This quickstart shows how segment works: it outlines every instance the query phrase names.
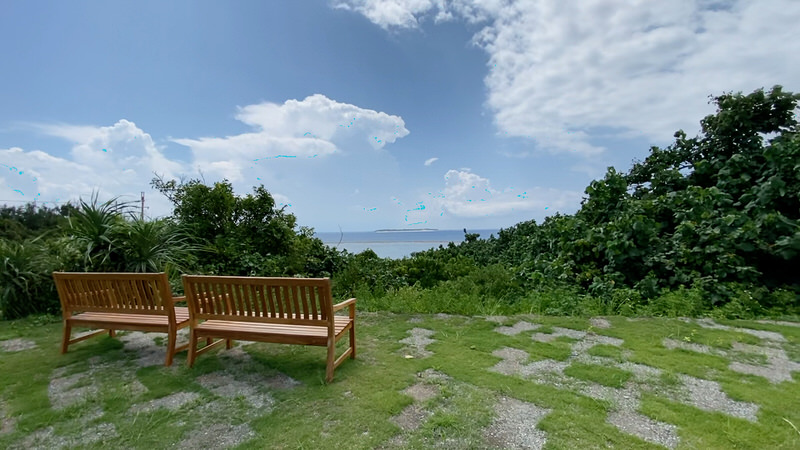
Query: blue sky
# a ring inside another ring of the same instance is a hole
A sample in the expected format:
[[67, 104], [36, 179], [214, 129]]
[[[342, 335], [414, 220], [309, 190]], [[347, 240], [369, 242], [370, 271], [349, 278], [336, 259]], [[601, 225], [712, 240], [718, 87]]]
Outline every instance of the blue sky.
[[521, 221], [577, 211], [586, 185], [612, 165], [624, 172], [634, 158], [643, 159], [651, 145], [667, 146], [678, 128], [695, 135], [700, 118], [713, 112], [707, 96], [781, 84], [794, 92], [800, 91], [800, 43], [793, 31], [800, 20], [800, 2], [790, 0], [653, 2], [613, 0], [559, 1], [373, 0], [279, 2], [139, 1], [132, 3], [85, 1], [4, 1], [0, 26], [0, 201], [60, 202], [99, 195], [137, 201], [144, 190], [150, 218], [171, 213], [170, 203], [148, 185], [155, 172], [169, 178], [204, 178], [209, 184], [227, 177], [240, 195], [262, 183], [302, 224], [323, 231], [427, 227], [446, 229], [507, 227]]

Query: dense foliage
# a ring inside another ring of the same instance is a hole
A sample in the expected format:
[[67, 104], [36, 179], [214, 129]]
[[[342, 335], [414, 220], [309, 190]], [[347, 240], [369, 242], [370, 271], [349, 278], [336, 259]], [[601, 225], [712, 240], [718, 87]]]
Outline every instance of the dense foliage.
[[180, 272], [258, 276], [332, 276], [336, 296], [358, 296], [360, 307], [404, 312], [586, 314], [718, 315], [732, 317], [800, 314], [800, 138], [795, 111], [800, 97], [776, 87], [767, 92], [759, 90], [749, 95], [729, 93], [713, 98], [718, 110], [701, 121], [702, 134], [690, 139], [682, 130], [675, 133], [675, 143], [665, 148], [652, 147], [645, 161], [636, 161], [626, 174], [610, 166], [603, 179], [591, 181], [579, 211], [573, 215], [554, 215], [539, 224], [532, 220], [514, 225], [485, 240], [466, 233], [464, 242], [417, 253], [401, 260], [379, 258], [371, 249], [356, 255], [326, 247], [307, 227], [298, 227], [295, 216], [278, 207], [264, 186], [255, 187], [253, 193], [237, 197], [227, 180], [208, 186], [196, 179], [185, 182], [155, 178], [151, 184], [174, 203], [173, 217], [146, 222], [125, 216], [127, 205], [81, 201], [78, 206], [67, 205], [58, 210], [7, 207], [0, 211], [0, 314], [6, 318], [59, 310], [50, 275], [53, 270], [168, 271], [176, 293], [181, 291]]
[[[716, 97], [717, 113], [702, 120], [702, 135], [689, 139], [683, 131], [675, 133], [675, 143], [666, 148], [653, 147], [645, 161], [636, 162], [627, 174], [610, 167], [602, 180], [595, 180], [585, 189], [586, 196], [577, 214], [549, 216], [541, 225], [531, 220], [500, 231], [498, 236], [482, 241], [469, 234], [461, 244], [415, 254], [413, 258], [391, 263], [355, 264], [356, 270], [349, 267], [336, 278], [355, 291], [381, 299], [383, 293], [407, 287], [442, 289], [456, 280], [471, 281], [465, 292], [477, 291], [476, 302], [486, 294], [518, 304], [516, 309], [547, 312], [639, 313], [693, 315], [716, 307], [719, 314], [744, 317], [767, 313], [798, 313], [800, 282], [800, 142], [795, 112], [799, 96], [776, 87], [766, 93], [761, 89], [749, 95], [727, 94]], [[565, 289], [585, 293], [579, 301], [530, 300], [531, 292]], [[359, 286], [358, 277], [372, 280]]]

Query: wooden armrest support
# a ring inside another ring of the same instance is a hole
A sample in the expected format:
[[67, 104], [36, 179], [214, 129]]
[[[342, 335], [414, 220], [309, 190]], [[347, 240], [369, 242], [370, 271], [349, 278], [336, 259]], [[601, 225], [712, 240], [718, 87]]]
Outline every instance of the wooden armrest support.
[[333, 312], [336, 312], [344, 308], [349, 306], [354, 307], [354, 306], [356, 302], [356, 298], [352, 298], [337, 304], [333, 305]]

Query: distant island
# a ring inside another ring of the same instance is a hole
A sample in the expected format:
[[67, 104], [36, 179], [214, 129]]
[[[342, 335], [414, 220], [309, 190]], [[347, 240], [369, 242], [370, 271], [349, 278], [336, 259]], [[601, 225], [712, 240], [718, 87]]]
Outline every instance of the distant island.
[[417, 228], [415, 229], [383, 229], [375, 230], [375, 233], [400, 232], [427, 232], [438, 231], [438, 229], [424, 228]]

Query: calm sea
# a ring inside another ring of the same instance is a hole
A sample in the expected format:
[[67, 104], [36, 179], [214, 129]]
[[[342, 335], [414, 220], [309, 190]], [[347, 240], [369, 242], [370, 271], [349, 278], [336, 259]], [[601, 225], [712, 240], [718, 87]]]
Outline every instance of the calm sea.
[[[370, 248], [380, 257], [401, 258], [408, 256], [412, 253], [438, 247], [440, 245], [446, 246], [450, 242], [458, 243], [464, 240], [464, 230], [438, 230], [434, 231], [352, 232], [319, 232], [314, 234], [327, 245], [357, 253]], [[479, 233], [481, 238], [487, 238], [492, 234], [497, 235], [499, 229], [479, 230], [468, 230], [469, 233]]]

